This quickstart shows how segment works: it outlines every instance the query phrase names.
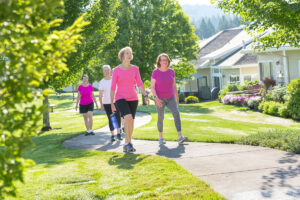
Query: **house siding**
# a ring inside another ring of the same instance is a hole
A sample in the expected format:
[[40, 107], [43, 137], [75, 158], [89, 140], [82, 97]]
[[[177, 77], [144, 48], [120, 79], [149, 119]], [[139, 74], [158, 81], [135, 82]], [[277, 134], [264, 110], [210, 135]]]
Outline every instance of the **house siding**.
[[286, 53], [288, 65], [289, 80], [294, 80], [300, 77], [300, 68], [299, 64], [300, 60], [300, 50], [296, 50], [294, 51], [287, 51]]

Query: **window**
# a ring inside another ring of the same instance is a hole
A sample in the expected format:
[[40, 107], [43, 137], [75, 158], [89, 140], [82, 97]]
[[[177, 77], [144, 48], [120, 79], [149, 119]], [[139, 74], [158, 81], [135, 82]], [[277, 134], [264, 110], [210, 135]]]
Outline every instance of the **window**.
[[207, 81], [207, 76], [203, 76], [203, 77], [198, 78], [198, 84], [199, 88], [203, 87], [207, 87], [208, 86]]
[[251, 81], [251, 75], [245, 75], [244, 77], [244, 81]]
[[259, 63], [260, 73], [260, 80], [265, 80], [263, 79], [267, 78], [273, 79], [273, 63], [271, 62], [261, 62], [263, 63]]
[[[239, 76], [235, 74], [231, 74], [230, 77], [230, 83], [239, 83], [240, 81]], [[251, 77], [250, 78], [251, 80]]]

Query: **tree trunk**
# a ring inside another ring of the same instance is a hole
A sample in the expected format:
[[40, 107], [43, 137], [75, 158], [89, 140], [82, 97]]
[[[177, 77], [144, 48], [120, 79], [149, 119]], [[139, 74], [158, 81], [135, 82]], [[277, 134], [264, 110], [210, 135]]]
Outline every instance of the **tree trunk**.
[[142, 104], [145, 105], [146, 105], [145, 99], [143, 93], [142, 95]]
[[49, 110], [49, 101], [48, 96], [46, 96], [44, 95], [43, 105], [45, 106], [45, 110], [43, 114], [43, 126], [42, 131], [48, 131], [52, 129], [50, 125]]
[[75, 100], [74, 87], [74, 85], [72, 85], [72, 89], [73, 97], [73, 102]]

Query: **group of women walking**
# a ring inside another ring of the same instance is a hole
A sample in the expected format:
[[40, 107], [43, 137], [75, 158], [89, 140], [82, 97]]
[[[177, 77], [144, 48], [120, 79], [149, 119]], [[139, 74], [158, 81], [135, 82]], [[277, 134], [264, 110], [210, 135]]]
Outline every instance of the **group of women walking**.
[[[134, 127], [134, 121], [138, 104], [138, 96], [135, 87], [136, 84], [142, 94], [147, 105], [149, 105], [149, 100], [142, 81], [138, 67], [130, 63], [133, 58], [132, 50], [130, 47], [126, 47], [121, 49], [118, 56], [121, 62], [122, 63], [113, 69], [112, 78], [111, 75], [111, 69], [109, 65], [104, 65], [103, 68], [104, 78], [100, 81], [99, 92], [99, 98], [101, 110], [105, 110], [109, 121], [109, 126], [111, 133], [111, 142], [113, 142], [117, 139], [122, 141], [121, 130], [122, 129], [118, 128], [116, 138], [115, 136], [113, 123], [110, 114], [115, 113], [119, 128], [121, 124], [121, 117], [124, 121], [125, 143], [123, 147], [123, 152], [132, 152], [136, 151], [131, 141]], [[160, 54], [157, 59], [156, 65], [156, 69], [153, 71], [151, 81], [151, 89], [154, 99], [158, 115], [157, 124], [159, 135], [159, 144], [164, 144], [166, 143], [163, 137], [163, 130], [164, 110], [167, 106], [171, 111], [174, 118], [175, 125], [178, 133], [178, 143], [180, 144], [187, 140], [187, 137], [184, 137], [181, 132], [181, 122], [178, 107], [179, 102], [175, 78], [175, 71], [169, 68], [170, 64], [170, 60], [168, 54]], [[79, 103], [79, 110], [83, 115], [87, 131], [84, 135], [94, 135], [92, 128], [93, 121], [92, 116], [95, 103], [98, 110], [98, 104], [93, 93], [93, 87], [89, 84], [87, 75], [82, 75], [82, 84], [78, 88], [78, 96], [76, 106], [76, 111]]]

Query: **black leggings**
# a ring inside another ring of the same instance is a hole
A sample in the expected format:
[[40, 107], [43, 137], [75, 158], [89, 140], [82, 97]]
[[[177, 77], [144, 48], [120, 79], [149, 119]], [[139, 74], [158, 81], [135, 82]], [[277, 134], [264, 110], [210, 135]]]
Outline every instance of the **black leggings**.
[[[113, 131], [114, 129], [110, 116], [112, 114], [111, 105], [112, 104], [103, 104], [105, 111], [107, 115], [109, 121], [109, 125], [110, 131]], [[121, 121], [120, 117], [120, 113], [118, 109], [116, 109], [115, 115], [117, 119], [118, 125], [120, 128]]]

